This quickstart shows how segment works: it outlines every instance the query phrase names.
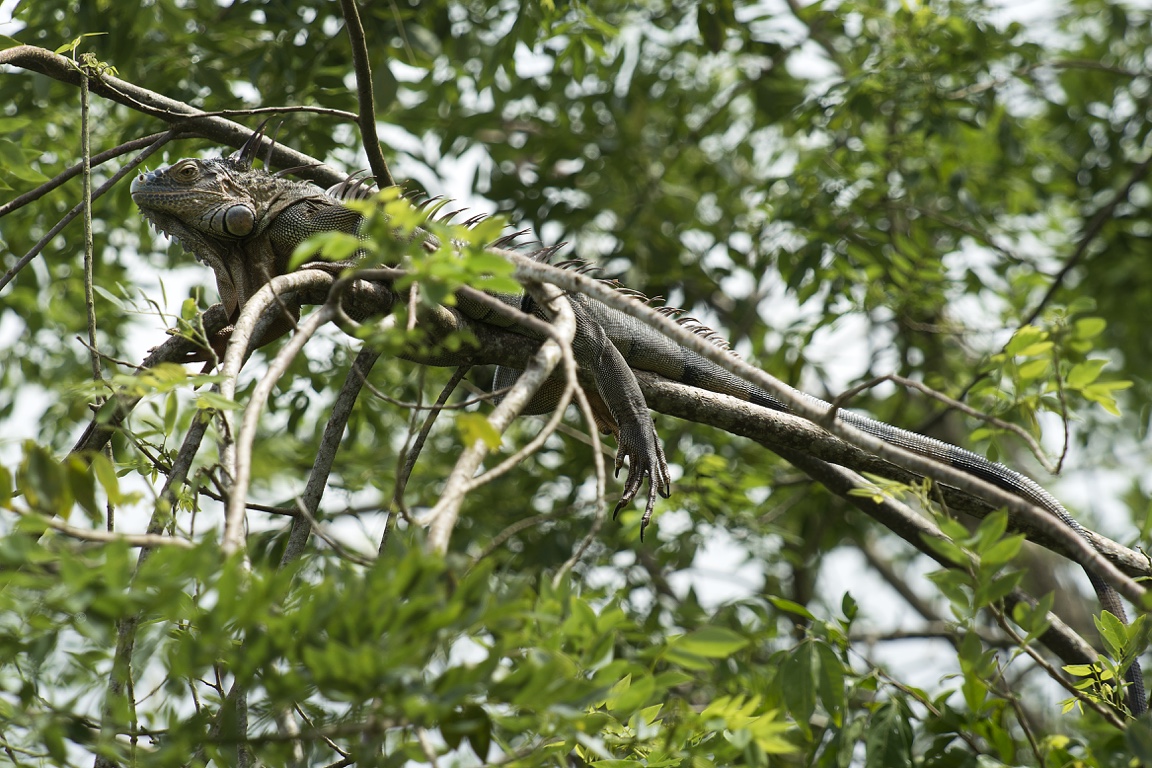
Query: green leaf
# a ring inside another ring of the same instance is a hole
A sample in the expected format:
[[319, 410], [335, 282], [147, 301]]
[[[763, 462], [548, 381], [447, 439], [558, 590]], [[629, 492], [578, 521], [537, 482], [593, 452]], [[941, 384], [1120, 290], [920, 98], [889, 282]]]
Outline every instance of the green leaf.
[[290, 258], [288, 267], [290, 271], [295, 269], [318, 256], [323, 260], [331, 262], [340, 262], [349, 260], [361, 249], [365, 247], [365, 242], [355, 235], [339, 231], [329, 231], [312, 235], [305, 239], [293, 252]]
[[981, 566], [993, 568], [1001, 566], [1013, 560], [1018, 554], [1026, 538], [1023, 534], [1017, 534], [1001, 539], [980, 553], [980, 562]]
[[698, 630], [675, 638], [669, 642], [669, 646], [681, 651], [707, 658], [725, 658], [748, 645], [749, 641], [746, 637], [724, 627], [706, 626]]
[[870, 719], [865, 739], [865, 768], [910, 768], [913, 764], [911, 751], [912, 739], [912, 730], [907, 717], [897, 701], [888, 701]]
[[840, 728], [843, 724], [843, 719], [847, 704], [845, 689], [846, 671], [845, 666], [832, 648], [824, 643], [816, 643], [815, 648], [819, 666], [819, 691], [820, 699], [834, 724]]
[[1128, 626], [1111, 612], [1104, 610], [1098, 615], [1093, 617], [1096, 626], [1105, 645], [1106, 651], [1111, 658], [1118, 659], [1122, 657], [1128, 641]]
[[199, 314], [199, 309], [196, 299], [191, 297], [184, 300], [181, 304], [180, 316], [182, 320], [190, 324], [195, 321]]
[[800, 616], [809, 620], [815, 621], [816, 617], [805, 607], [793, 601], [773, 595], [769, 595], [767, 599], [774, 606], [780, 610]]
[[165, 407], [163, 421], [165, 434], [174, 434], [178, 413], [178, 400], [176, 392], [172, 390], [165, 399]]
[[1020, 583], [1024, 575], [1023, 571], [1014, 571], [998, 577], [989, 582], [981, 583], [974, 594], [973, 601], [977, 608], [997, 603], [1014, 590]]
[[1081, 390], [1081, 395], [1087, 400], [1098, 403], [1108, 412], [1115, 416], [1120, 416], [1120, 411], [1115, 398], [1111, 392], [1130, 388], [1134, 382], [1128, 381], [1108, 381], [1106, 382], [1096, 382]]
[[1031, 640], [1036, 638], [1048, 629], [1049, 625], [1047, 614], [1051, 610], [1054, 603], [1054, 593], [1049, 592], [1040, 599], [1034, 607], [1023, 601], [1017, 603], [1013, 608], [1012, 615], [1013, 621], [1026, 630], [1028, 634], [1026, 639]]
[[669, 664], [676, 665], [685, 669], [700, 672], [709, 672], [715, 664], [714, 660], [688, 652], [681, 648], [671, 645], [661, 651], [661, 657]]
[[927, 546], [946, 560], [951, 563], [958, 565], [965, 565], [969, 560], [967, 553], [954, 542], [950, 540], [927, 535], [922, 535], [922, 539]]
[[816, 703], [816, 695], [820, 682], [816, 677], [817, 658], [813, 642], [807, 641], [802, 643], [786, 656], [780, 667], [780, 679], [785, 706], [807, 737], [811, 732], [809, 721], [815, 709]]
[[999, 542], [1007, 531], [1008, 521], [1008, 515], [1002, 510], [996, 510], [988, 515], [982, 520], [973, 537], [973, 547], [980, 556], [985, 555], [985, 550]]
[[85, 38], [107, 35], [107, 32], [89, 32], [80, 34], [69, 43], [67, 43], [55, 49], [55, 53], [62, 55], [66, 53], [74, 54], [78, 49], [80, 45]]
[[47, 176], [29, 166], [28, 159], [39, 154], [24, 149], [8, 139], [0, 139], [0, 167], [4, 167], [6, 174], [23, 181], [39, 184], [48, 180]]
[[1013, 356], [1030, 356], [1044, 352], [1051, 348], [1051, 342], [1046, 341], [1048, 333], [1035, 326], [1027, 325], [1019, 328], [1005, 347], [1006, 354]]
[[103, 522], [104, 516], [97, 502], [95, 491], [95, 477], [87, 462], [76, 455], [68, 455], [64, 463], [72, 496], [86, 514], [89, 520], [96, 524]]
[[1049, 370], [1051, 366], [1051, 361], [1045, 358], [1042, 358], [1021, 364], [1018, 369], [1018, 375], [1025, 382], [1037, 379], [1045, 375]]
[[17, 482], [28, 504], [34, 511], [50, 516], [59, 516], [67, 520], [71, 513], [73, 502], [70, 484], [65, 481], [65, 473], [59, 462], [45, 449], [31, 441], [26, 441], [24, 446], [25, 454], [17, 473]]
[[1099, 376], [1103, 368], [1110, 361], [1103, 359], [1091, 359], [1074, 365], [1066, 377], [1066, 386], [1071, 389], [1082, 389], [1093, 383]]
[[456, 750], [465, 737], [475, 752], [483, 759], [487, 756], [490, 745], [492, 724], [487, 713], [482, 707], [472, 704], [451, 713], [440, 721], [439, 730], [447, 745]]
[[14, 491], [12, 473], [5, 467], [0, 464], [0, 508], [10, 508], [10, 506]]
[[655, 690], [655, 680], [649, 675], [643, 675], [634, 680], [629, 674], [611, 689], [605, 706], [615, 716], [626, 719], [634, 712], [648, 703]]
[[859, 608], [857, 601], [852, 597], [850, 592], [845, 592], [842, 598], [841, 610], [847, 621], [850, 623], [854, 621], [857, 615]]
[[1093, 666], [1077, 664], [1075, 665], [1064, 665], [1061, 669], [1071, 675], [1078, 677], [1088, 677], [1093, 675], [1095, 670]]
[[238, 410], [242, 408], [241, 404], [229, 399], [218, 393], [207, 391], [201, 393], [197, 396], [195, 404], [197, 409], [204, 410], [210, 409], [221, 410]]
[[1095, 317], [1084, 317], [1076, 320], [1073, 325], [1074, 332], [1074, 336], [1079, 339], [1089, 340], [1099, 336], [1107, 328], [1107, 323], [1103, 318]]
[[491, 450], [496, 450], [500, 448], [502, 442], [502, 438], [500, 433], [484, 415], [476, 413], [465, 413], [456, 417], [456, 427], [460, 434], [464, 444], [470, 446], [479, 441], [484, 443]]
[[112, 463], [104, 453], [95, 453], [90, 456], [90, 463], [92, 471], [100, 485], [103, 489], [110, 503], [117, 506], [124, 501], [120, 491], [119, 481]]

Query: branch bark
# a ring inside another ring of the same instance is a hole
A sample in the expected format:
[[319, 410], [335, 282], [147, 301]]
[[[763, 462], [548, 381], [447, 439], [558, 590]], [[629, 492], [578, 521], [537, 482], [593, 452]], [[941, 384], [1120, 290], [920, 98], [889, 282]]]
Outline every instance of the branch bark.
[[[236, 122], [217, 116], [116, 77], [105, 74], [98, 78], [92, 78], [90, 84], [91, 92], [109, 100], [129, 107], [137, 111], [157, 118], [184, 131], [239, 149], [251, 134], [250, 128]], [[22, 45], [0, 51], [0, 65], [8, 64], [47, 76], [55, 80], [80, 87], [80, 74], [68, 59], [41, 47]], [[272, 163], [285, 167], [308, 166], [298, 171], [298, 175], [326, 187], [338, 184], [346, 178], [344, 173], [319, 163], [307, 155], [277, 143], [272, 152]]]

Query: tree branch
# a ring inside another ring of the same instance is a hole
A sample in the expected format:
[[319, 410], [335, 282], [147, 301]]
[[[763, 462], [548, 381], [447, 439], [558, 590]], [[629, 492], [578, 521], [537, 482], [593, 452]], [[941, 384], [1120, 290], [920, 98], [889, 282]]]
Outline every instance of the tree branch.
[[[334, 403], [319, 446], [305, 489], [298, 502], [299, 506], [315, 517], [350, 415], [368, 374], [380, 356], [378, 351], [364, 347], [357, 356]], [[298, 517], [293, 523], [287, 544], [281, 559], [281, 567], [293, 561], [303, 553], [313, 527], [310, 521]]]
[[953, 486], [1006, 509], [1015, 517], [1040, 530], [1053, 539], [1060, 540], [1076, 561], [1099, 576], [1136, 605], [1143, 606], [1146, 590], [1105, 559], [1083, 538], [1036, 504], [964, 471], [881, 440], [845, 422], [836, 415], [836, 410], [787, 386], [781, 381], [695, 334], [648, 306], [584, 275], [537, 262], [515, 252], [501, 251], [515, 265], [517, 278], [551, 283], [567, 291], [580, 292], [651, 326], [670, 338], [736, 376], [765, 390], [801, 417], [821, 426], [851, 444], [915, 473]]
[[[62, 229], [84, 210], [86, 202], [82, 201], [75, 206], [55, 225], [22, 257], [0, 278], [0, 291], [37, 255], [41, 252]], [[91, 200], [101, 197], [117, 183], [136, 168], [147, 158], [175, 136], [179, 132], [174, 129], [162, 134], [129, 163], [121, 168], [91, 195]]]
[[[91, 81], [91, 92], [145, 114], [158, 118], [188, 133], [192, 133], [232, 147], [241, 147], [251, 134], [251, 129], [241, 124], [219, 117], [116, 77], [105, 74]], [[7, 64], [23, 68], [78, 87], [80, 74], [68, 59], [43, 48], [27, 45], [21, 45], [0, 51], [0, 65]], [[346, 174], [317, 162], [307, 155], [277, 143], [272, 150], [272, 162], [283, 167], [307, 166], [298, 172], [299, 176], [313, 181], [325, 187], [337, 184], [346, 179]]]
[[[488, 422], [497, 433], [501, 434], [526, 405], [564, 356], [563, 347], [570, 347], [576, 331], [575, 315], [567, 300], [557, 300], [562, 294], [552, 286], [544, 286], [545, 296], [554, 313], [553, 333], [559, 338], [551, 338], [540, 346], [533, 360], [505, 397], [488, 418]], [[478, 439], [465, 448], [448, 479], [440, 499], [421, 522], [429, 527], [426, 547], [429, 551], [442, 555], [446, 554], [451, 533], [458, 519], [460, 506], [469, 482], [488, 451], [483, 440]]]
[[349, 37], [356, 78], [359, 107], [357, 122], [360, 127], [363, 146], [378, 187], [383, 188], [396, 185], [381, 150], [376, 128], [375, 105], [373, 90], [373, 82], [364, 31], [355, 0], [340, 0], [341, 7]]

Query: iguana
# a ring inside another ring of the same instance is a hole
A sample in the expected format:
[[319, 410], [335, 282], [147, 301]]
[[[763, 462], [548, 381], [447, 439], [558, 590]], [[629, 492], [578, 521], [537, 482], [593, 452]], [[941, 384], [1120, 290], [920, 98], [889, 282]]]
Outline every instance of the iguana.
[[[131, 183], [131, 194], [144, 217], [213, 269], [223, 303], [233, 320], [257, 290], [275, 276], [284, 273], [295, 248], [310, 235], [333, 230], [356, 234], [362, 219], [342, 201], [361, 196], [361, 187], [355, 182], [328, 189], [252, 167], [263, 133], [258, 129], [235, 154], [213, 159], [184, 158], [169, 166], [141, 174]], [[627, 458], [628, 472], [618, 510], [633, 500], [647, 477], [649, 490], [641, 531], [649, 521], [657, 493], [666, 497], [671, 490], [668, 469], [650, 414], [631, 368], [655, 373], [683, 384], [743, 399], [772, 410], [789, 410], [768, 392], [750, 384], [638, 320], [578, 293], [570, 296], [579, 326], [573, 345], [578, 364], [593, 380], [602, 405], [597, 414], [602, 426], [618, 439], [617, 472]], [[974, 475], [1047, 510], [1077, 534], [1091, 541], [1085, 529], [1044, 489], [1028, 477], [967, 450], [841, 409], [837, 414], [845, 422], [884, 441]], [[1125, 611], [1117, 593], [1094, 572], [1085, 569], [1105, 609], [1124, 620]], [[1130, 708], [1136, 716], [1147, 710], [1141, 668], [1134, 662], [1127, 675]], [[458, 309], [478, 321], [509, 324], [483, 307], [459, 299]], [[542, 315], [528, 297], [507, 295], [500, 300]], [[498, 367], [495, 384], [498, 388], [514, 380], [519, 372]], [[532, 411], [543, 412], [555, 403], [546, 391], [531, 404]], [[268, 336], [286, 333], [296, 318], [286, 315]], [[211, 341], [218, 351], [227, 340], [228, 329]], [[557, 249], [545, 247], [533, 256], [548, 259]], [[349, 263], [307, 265], [343, 270]], [[699, 326], [696, 330], [716, 341], [713, 333]]]

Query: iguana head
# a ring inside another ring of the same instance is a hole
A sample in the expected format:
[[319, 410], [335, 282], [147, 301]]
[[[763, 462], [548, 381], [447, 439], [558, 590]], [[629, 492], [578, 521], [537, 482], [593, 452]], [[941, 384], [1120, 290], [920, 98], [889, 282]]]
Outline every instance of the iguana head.
[[[185, 249], [214, 270], [222, 300], [231, 313], [240, 308], [268, 279], [284, 271], [293, 248], [311, 232], [303, 231], [297, 220], [302, 210], [327, 206], [340, 207], [339, 202], [311, 183], [292, 180], [253, 167], [253, 161], [264, 132], [257, 129], [239, 151], [221, 158], [185, 158], [167, 166], [138, 175], [131, 184], [131, 195], [144, 217], [162, 232], [178, 240]], [[290, 208], [297, 215], [280, 218]]]
[[252, 173], [229, 157], [214, 159], [185, 158], [169, 166], [140, 174], [131, 184], [131, 195], [145, 217], [162, 232], [178, 239], [190, 251], [200, 256], [200, 250], [215, 241], [233, 242], [249, 236], [256, 230], [259, 204], [253, 197], [250, 185], [244, 177]]

